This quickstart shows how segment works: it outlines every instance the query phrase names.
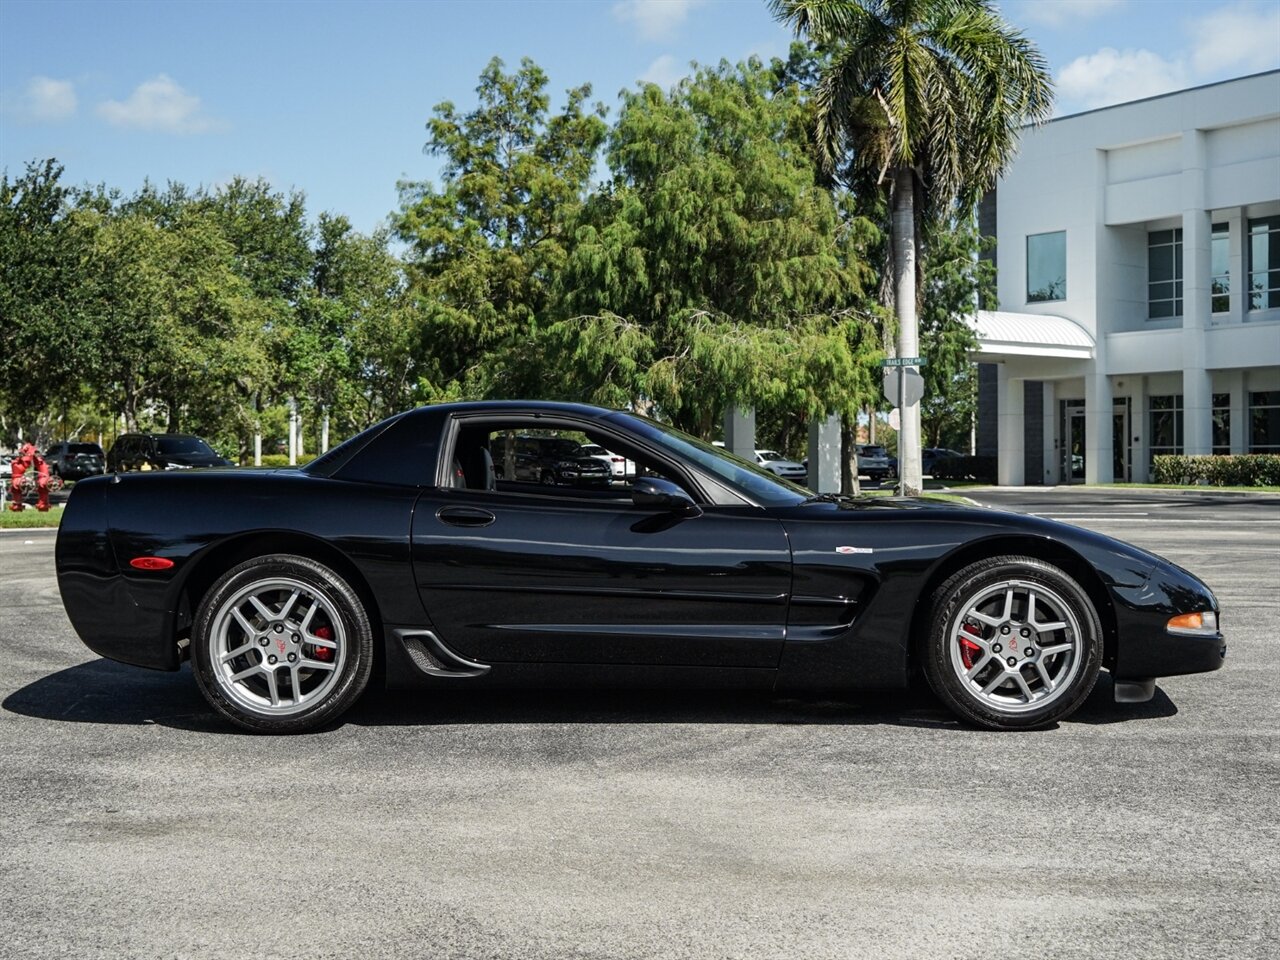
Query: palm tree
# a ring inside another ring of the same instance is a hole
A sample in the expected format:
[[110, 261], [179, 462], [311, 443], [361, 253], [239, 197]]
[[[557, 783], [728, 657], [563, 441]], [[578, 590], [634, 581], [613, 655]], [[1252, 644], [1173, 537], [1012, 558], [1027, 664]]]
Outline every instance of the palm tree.
[[[829, 172], [844, 164], [848, 171], [871, 177], [889, 196], [893, 286], [888, 288], [898, 319], [898, 356], [918, 356], [917, 283], [920, 226], [956, 209], [971, 211], [982, 194], [993, 186], [1014, 155], [1021, 126], [1046, 120], [1052, 107], [1052, 83], [1045, 60], [1033, 42], [1004, 21], [989, 0], [768, 0], [771, 12], [830, 55], [816, 91], [816, 130], [821, 159]], [[905, 490], [916, 494], [922, 487], [919, 405], [900, 411], [899, 464]]]

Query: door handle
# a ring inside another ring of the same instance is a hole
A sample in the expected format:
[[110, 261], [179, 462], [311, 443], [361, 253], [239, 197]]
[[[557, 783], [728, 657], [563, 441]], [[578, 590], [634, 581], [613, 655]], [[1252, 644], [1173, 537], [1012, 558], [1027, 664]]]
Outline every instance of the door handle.
[[436, 514], [439, 520], [450, 525], [464, 527], [484, 527], [494, 522], [497, 518], [492, 512], [479, 508], [460, 506], [453, 506], [440, 508]]

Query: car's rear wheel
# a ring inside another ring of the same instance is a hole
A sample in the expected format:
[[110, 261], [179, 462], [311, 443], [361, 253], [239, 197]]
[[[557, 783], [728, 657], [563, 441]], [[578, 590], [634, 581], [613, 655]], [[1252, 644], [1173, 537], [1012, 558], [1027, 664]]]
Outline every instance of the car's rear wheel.
[[1003, 556], [968, 565], [946, 581], [933, 595], [933, 616], [924, 654], [925, 676], [936, 695], [961, 718], [992, 729], [1031, 729], [1050, 725], [1072, 714], [1088, 696], [1098, 677], [1102, 654], [1102, 630], [1098, 615], [1084, 589], [1061, 569], [1031, 557]]
[[281, 554], [253, 558], [227, 571], [204, 596], [196, 615], [192, 636], [192, 663], [198, 686], [213, 708], [237, 725], [256, 732], [291, 733], [314, 729], [338, 717], [356, 700], [367, 684], [373, 660], [373, 633], [367, 613], [357, 594], [341, 576], [322, 564], [305, 557]]

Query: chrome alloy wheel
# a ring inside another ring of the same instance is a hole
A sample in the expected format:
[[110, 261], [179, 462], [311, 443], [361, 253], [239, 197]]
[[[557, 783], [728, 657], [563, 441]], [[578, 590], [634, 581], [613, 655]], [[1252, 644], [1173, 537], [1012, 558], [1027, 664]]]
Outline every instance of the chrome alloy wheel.
[[347, 654], [347, 632], [335, 602], [311, 585], [285, 576], [251, 582], [226, 600], [215, 612], [209, 633], [209, 650], [214, 676], [224, 696], [243, 708], [257, 714], [288, 716], [304, 710], [323, 699], [339, 681]]
[[1081, 667], [1081, 626], [1071, 605], [1056, 592], [1041, 583], [1011, 579], [989, 585], [971, 597], [950, 625], [948, 649], [952, 669], [973, 698], [987, 707], [1006, 713], [1024, 713], [1040, 709], [1068, 692]]

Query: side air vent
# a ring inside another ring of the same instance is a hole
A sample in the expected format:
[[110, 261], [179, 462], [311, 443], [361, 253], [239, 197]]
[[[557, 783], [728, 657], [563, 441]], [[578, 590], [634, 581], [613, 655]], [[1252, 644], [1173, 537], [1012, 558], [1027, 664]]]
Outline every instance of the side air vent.
[[419, 671], [429, 676], [442, 677], [465, 678], [482, 676], [490, 670], [489, 665], [467, 660], [450, 650], [430, 631], [406, 631], [396, 630], [395, 635], [410, 660]]

